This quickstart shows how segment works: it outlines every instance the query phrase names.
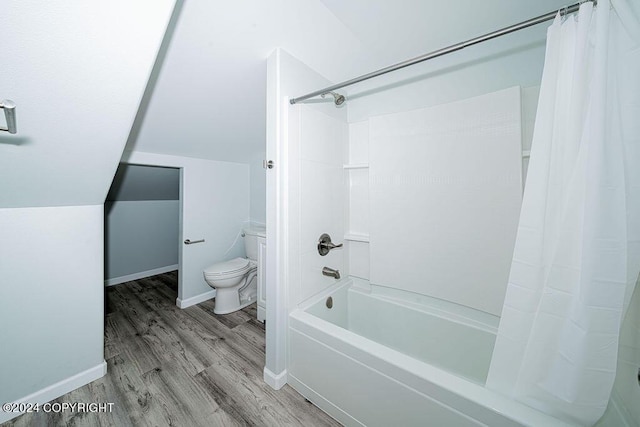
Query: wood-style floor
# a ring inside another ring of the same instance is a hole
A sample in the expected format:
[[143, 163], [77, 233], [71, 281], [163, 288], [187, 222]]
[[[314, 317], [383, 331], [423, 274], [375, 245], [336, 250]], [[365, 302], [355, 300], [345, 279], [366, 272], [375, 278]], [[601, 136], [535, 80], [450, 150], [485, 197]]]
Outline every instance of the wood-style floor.
[[109, 370], [105, 377], [61, 397], [54, 402], [113, 403], [113, 411], [109, 413], [92, 413], [66, 412], [62, 414], [28, 413], [7, 422], [6, 426], [250, 426], [336, 426], [340, 425], [288, 386], [278, 391], [272, 389], [262, 380], [265, 355], [264, 327], [256, 318], [255, 305], [238, 312], [223, 316], [213, 315], [213, 301], [208, 301], [186, 309], [175, 307], [177, 292], [177, 272], [173, 272], [106, 288], [105, 355]]

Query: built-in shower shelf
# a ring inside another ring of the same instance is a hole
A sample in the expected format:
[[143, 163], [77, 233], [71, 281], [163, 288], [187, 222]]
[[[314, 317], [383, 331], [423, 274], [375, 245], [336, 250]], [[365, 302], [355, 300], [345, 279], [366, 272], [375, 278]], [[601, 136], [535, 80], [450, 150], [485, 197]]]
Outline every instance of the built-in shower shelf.
[[523, 150], [522, 152], [522, 156], [523, 158], [527, 158], [530, 157], [531, 153], [531, 151], [529, 150]]
[[359, 164], [344, 164], [343, 167], [345, 170], [356, 169], [367, 169], [369, 168], [369, 164], [367, 163], [361, 163]]
[[353, 241], [369, 243], [369, 235], [367, 234], [353, 233], [347, 233], [344, 235], [344, 239], [348, 241]]

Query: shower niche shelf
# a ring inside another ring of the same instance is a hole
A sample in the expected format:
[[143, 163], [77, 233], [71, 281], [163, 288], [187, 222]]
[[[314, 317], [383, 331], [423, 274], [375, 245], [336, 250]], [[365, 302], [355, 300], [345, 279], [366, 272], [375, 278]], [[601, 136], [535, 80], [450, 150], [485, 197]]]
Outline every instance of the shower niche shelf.
[[355, 163], [353, 164], [344, 164], [343, 167], [345, 170], [358, 169], [367, 169], [369, 168], [369, 164], [367, 163]]
[[369, 243], [369, 236], [368, 234], [356, 233], [346, 233], [344, 236], [344, 240], [351, 241]]

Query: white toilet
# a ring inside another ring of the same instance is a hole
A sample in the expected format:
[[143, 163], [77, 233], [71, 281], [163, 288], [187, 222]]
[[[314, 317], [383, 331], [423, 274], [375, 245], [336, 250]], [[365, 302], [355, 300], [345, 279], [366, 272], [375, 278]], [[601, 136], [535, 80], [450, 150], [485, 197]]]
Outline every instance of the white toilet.
[[216, 292], [214, 310], [214, 314], [227, 314], [241, 309], [257, 301], [257, 271], [258, 237], [264, 234], [264, 229], [248, 228], [243, 230], [246, 258], [237, 258], [214, 264], [206, 268], [203, 272], [205, 280]]

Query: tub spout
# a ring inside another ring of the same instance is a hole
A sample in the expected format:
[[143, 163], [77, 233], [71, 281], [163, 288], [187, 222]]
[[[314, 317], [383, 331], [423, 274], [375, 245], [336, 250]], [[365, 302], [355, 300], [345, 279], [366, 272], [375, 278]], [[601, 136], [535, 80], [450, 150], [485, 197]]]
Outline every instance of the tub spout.
[[326, 276], [333, 277], [337, 280], [340, 279], [340, 274], [339, 270], [337, 270], [327, 267], [323, 267], [322, 272], [322, 274]]

